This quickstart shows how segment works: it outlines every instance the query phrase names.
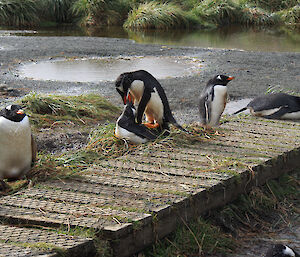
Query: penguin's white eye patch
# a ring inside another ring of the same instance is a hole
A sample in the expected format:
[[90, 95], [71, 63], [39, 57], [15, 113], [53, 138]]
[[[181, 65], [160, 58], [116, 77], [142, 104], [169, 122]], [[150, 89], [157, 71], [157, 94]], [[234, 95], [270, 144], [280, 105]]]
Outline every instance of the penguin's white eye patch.
[[218, 74], [217, 79], [221, 80], [221, 76], [219, 75]]
[[12, 106], [13, 105], [10, 105], [6, 107], [6, 110], [10, 111]]

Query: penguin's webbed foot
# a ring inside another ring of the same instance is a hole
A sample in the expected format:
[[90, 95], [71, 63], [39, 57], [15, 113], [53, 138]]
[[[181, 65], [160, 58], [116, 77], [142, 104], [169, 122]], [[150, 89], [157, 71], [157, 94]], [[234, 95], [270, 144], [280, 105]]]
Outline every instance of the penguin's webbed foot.
[[155, 127], [155, 129], [159, 127], [159, 124], [157, 123], [143, 123], [143, 126], [144, 124], [147, 128], [152, 129], [154, 129]]

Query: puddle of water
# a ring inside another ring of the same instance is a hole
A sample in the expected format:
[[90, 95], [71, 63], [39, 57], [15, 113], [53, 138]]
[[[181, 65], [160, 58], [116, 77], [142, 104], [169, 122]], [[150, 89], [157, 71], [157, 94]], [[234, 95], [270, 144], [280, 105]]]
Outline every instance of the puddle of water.
[[180, 77], [189, 75], [195, 72], [201, 68], [201, 61], [193, 58], [155, 57], [120, 57], [118, 58], [104, 58], [82, 59], [71, 59], [55, 60], [26, 64], [22, 65], [19, 69], [19, 73], [20, 77], [38, 80], [71, 81], [69, 82], [87, 82], [110, 81], [114, 81], [121, 73], [131, 71], [142, 69], [146, 70], [152, 74], [156, 78], [161, 79], [173, 77]]
[[[230, 115], [239, 110], [247, 106], [248, 103], [254, 99], [248, 98], [244, 98], [246, 99], [242, 99], [234, 101], [229, 101], [226, 105], [226, 107], [224, 111], [224, 114], [230, 114]], [[246, 114], [249, 113], [249, 110], [245, 110], [246, 111], [242, 112]]]

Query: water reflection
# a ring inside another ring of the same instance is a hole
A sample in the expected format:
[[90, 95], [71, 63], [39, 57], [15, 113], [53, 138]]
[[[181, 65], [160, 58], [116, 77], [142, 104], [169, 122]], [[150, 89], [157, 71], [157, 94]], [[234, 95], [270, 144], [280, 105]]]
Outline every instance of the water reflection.
[[280, 28], [264, 28], [252, 27], [229, 26], [210, 31], [200, 30], [175, 30], [161, 31], [157, 30], [142, 32], [125, 31], [122, 27], [97, 28], [86, 30], [78, 28], [67, 27], [51, 28], [38, 30], [33, 32], [28, 31], [25, 33], [19, 32], [13, 33], [16, 35], [31, 36], [94, 36], [101, 37], [124, 38], [132, 39], [139, 43], [147, 43], [173, 45], [217, 48], [236, 49], [259, 51], [283, 51], [300, 52], [300, 28], [291, 30]]

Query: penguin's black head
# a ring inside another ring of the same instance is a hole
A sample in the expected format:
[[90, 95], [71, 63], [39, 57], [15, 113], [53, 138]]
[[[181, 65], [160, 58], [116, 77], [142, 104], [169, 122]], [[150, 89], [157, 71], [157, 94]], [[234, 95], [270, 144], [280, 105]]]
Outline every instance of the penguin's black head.
[[221, 75], [217, 75], [209, 82], [215, 85], [222, 85], [226, 86], [228, 82], [229, 82], [235, 78], [231, 76]]
[[128, 93], [129, 89], [133, 81], [134, 81], [133, 76], [131, 72], [125, 72], [127, 73], [122, 73], [116, 80], [115, 84], [117, 92], [120, 94], [124, 103], [125, 105], [127, 101]]
[[11, 121], [18, 122], [22, 121], [23, 119], [26, 115], [19, 105], [9, 105], [0, 111], [0, 116], [2, 116], [7, 119]]
[[300, 255], [294, 251], [294, 250], [287, 246], [282, 244], [276, 244], [272, 246], [271, 246], [267, 252], [265, 257], [299, 257]]
[[135, 121], [135, 113], [136, 111], [134, 106], [132, 102], [127, 100], [126, 104], [124, 108], [123, 115], [129, 119], [130, 120]]

